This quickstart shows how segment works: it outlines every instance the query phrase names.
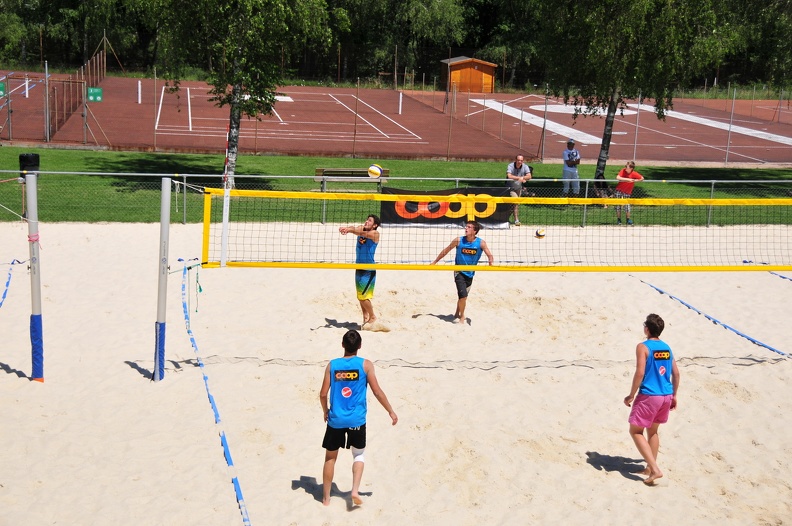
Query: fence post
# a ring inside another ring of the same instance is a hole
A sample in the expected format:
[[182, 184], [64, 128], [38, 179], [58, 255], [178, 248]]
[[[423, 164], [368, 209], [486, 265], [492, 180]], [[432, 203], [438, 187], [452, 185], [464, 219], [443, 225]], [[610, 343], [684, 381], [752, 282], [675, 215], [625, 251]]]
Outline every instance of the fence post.
[[[44, 116], [45, 138], [45, 142], [50, 142], [51, 138], [51, 111], [49, 97], [49, 85], [48, 62], [44, 61], [44, 90], [45, 94], [44, 101]], [[57, 111], [56, 113], [56, 120], [57, 118]]]
[[500, 127], [499, 138], [501, 141], [503, 138], [503, 126], [505, 110], [505, 102], [506, 101], [502, 102], [501, 115]]
[[[581, 222], [581, 227], [585, 227], [587, 223], [587, 204], [584, 204], [582, 213]], [[587, 179], [584, 183], [584, 189], [583, 196], [588, 197], [589, 182]]]
[[520, 126], [519, 141], [518, 149], [522, 150], [522, 142], [523, 134], [524, 120], [523, 122], [524, 114], [524, 108], [521, 108], [520, 118], [519, 125]]
[[732, 128], [734, 115], [734, 111], [736, 99], [736, 87], [734, 91], [731, 113], [728, 131], [727, 137], [727, 141], [725, 157], [725, 163], [728, 164], [728, 160], [730, 148], [730, 139]]

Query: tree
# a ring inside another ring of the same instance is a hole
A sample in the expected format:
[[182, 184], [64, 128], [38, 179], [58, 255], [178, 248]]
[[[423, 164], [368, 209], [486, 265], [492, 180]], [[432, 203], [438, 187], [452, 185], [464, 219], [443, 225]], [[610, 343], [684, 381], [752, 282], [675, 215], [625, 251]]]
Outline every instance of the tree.
[[23, 20], [14, 12], [4, 10], [0, 12], [0, 61], [9, 64], [14, 64], [20, 55], [19, 51], [22, 50], [23, 59], [23, 63], [26, 52], [24, 45], [25, 41], [26, 29]]
[[325, 0], [237, 0], [229, 2], [222, 0], [171, 0], [162, 14], [168, 18], [167, 29], [159, 34], [164, 42], [160, 58], [175, 89], [186, 67], [199, 65], [209, 69], [210, 99], [220, 107], [229, 106], [229, 130], [227, 176], [232, 187], [236, 163], [241, 117], [259, 118], [260, 114], [271, 114], [276, 101], [277, 88], [281, 81], [281, 58], [284, 50], [303, 45], [310, 40], [321, 45], [329, 44], [329, 32], [326, 25], [327, 15]]
[[654, 100], [655, 113], [661, 120], [673, 103], [672, 96], [675, 88], [689, 83], [691, 78], [719, 60], [737, 45], [737, 33], [729, 29], [733, 23], [719, 0], [701, 0], [694, 2], [680, 2], [672, 0], [602, 0], [595, 2], [534, 0], [539, 18], [548, 22], [540, 38], [540, 54], [547, 62], [546, 69], [551, 91], [575, 105], [575, 114], [594, 115], [606, 109], [605, 127], [595, 174], [604, 174], [610, 146], [613, 122], [617, 111], [625, 108], [628, 100], [640, 97]]
[[486, 45], [477, 56], [495, 63], [502, 64], [503, 87], [515, 87], [515, 82], [519, 82], [518, 89], [531, 80], [529, 76], [536, 52], [536, 43], [544, 26], [542, 22], [535, 14], [531, 5], [526, 2], [511, 0], [489, 0], [489, 3], [480, 2], [481, 13], [478, 20], [479, 24], [486, 24], [488, 17], [496, 22], [487, 35]]

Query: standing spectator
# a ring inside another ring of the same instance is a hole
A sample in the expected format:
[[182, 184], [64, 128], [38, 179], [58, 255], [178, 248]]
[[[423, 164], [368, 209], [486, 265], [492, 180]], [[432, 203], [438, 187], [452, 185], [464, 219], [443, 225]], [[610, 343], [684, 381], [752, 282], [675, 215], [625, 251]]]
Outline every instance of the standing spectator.
[[[634, 161], [630, 161], [626, 165], [616, 176], [617, 184], [614, 191], [614, 197], [619, 198], [630, 198], [632, 194], [635, 182], [644, 180], [643, 176], [634, 170], [635, 166]], [[624, 205], [615, 205], [617, 220], [617, 226], [622, 224], [621, 218], [622, 206], [624, 207], [625, 211], [627, 225], [634, 225], [631, 216], [631, 207], [629, 203]]]
[[343, 357], [331, 360], [326, 367], [320, 393], [320, 401], [327, 426], [322, 445], [326, 450], [323, 471], [323, 505], [329, 506], [334, 471], [339, 449], [350, 448], [353, 456], [352, 472], [353, 476], [351, 496], [353, 506], [362, 504], [359, 493], [359, 489], [364, 467], [364, 453], [366, 446], [367, 388], [370, 387], [373, 394], [390, 416], [393, 425], [397, 424], [398, 418], [377, 380], [374, 364], [370, 360], [357, 356], [362, 343], [361, 335], [356, 330], [350, 330], [342, 337]]
[[[514, 162], [510, 163], [507, 168], [507, 185], [511, 197], [525, 197], [533, 195], [529, 193], [522, 185], [533, 177], [531, 167], [524, 164], [524, 159], [523, 155], [517, 155]], [[519, 213], [519, 205], [515, 204], [513, 209], [514, 219], [514, 226], [520, 226]]]
[[[578, 197], [580, 189], [580, 184], [579, 180], [578, 167], [581, 159], [579, 151], [575, 147], [575, 141], [571, 137], [567, 142], [567, 149], [563, 152], [562, 157], [564, 164], [562, 176], [563, 180], [563, 193], [562, 197]], [[572, 191], [570, 196], [570, 186]]]
[[[477, 265], [483, 253], [487, 255], [489, 265], [493, 265], [493, 256], [484, 240], [477, 237], [481, 225], [476, 221], [471, 220], [466, 223], [464, 236], [454, 238], [450, 244], [444, 249], [431, 264], [434, 265], [442, 259], [452, 248], [456, 248], [455, 265]], [[466, 300], [473, 281], [475, 271], [454, 271], [454, 278], [458, 295], [458, 300], [453, 322], [463, 324], [467, 322], [465, 315]]]
[[[657, 463], [660, 441], [658, 432], [660, 424], [668, 422], [669, 412], [677, 408], [677, 395], [680, 379], [678, 368], [670, 347], [659, 338], [664, 328], [664, 320], [658, 314], [649, 314], [642, 326], [646, 340], [636, 346], [636, 367], [629, 394], [624, 400], [625, 405], [632, 408], [629, 418], [630, 427], [629, 432], [638, 450], [646, 462], [648, 467], [640, 473], [648, 476], [642, 481], [648, 485], [652, 485], [656, 479], [661, 478], [663, 474]], [[643, 436], [646, 429], [648, 436]]]

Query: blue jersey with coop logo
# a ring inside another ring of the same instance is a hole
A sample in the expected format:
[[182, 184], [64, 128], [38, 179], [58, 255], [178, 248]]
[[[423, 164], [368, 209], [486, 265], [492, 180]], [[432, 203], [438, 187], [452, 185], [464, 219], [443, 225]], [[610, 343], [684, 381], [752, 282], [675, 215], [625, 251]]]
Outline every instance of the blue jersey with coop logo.
[[[482, 255], [481, 244], [481, 239], [477, 237], [471, 242], [467, 241], [466, 236], [462, 236], [459, 241], [456, 253], [455, 264], [460, 265], [477, 265]], [[462, 274], [468, 277], [473, 277], [475, 273], [474, 271], [461, 271]]]
[[363, 426], [366, 422], [367, 408], [367, 376], [364, 370], [364, 359], [357, 356], [332, 359], [330, 363], [330, 404], [327, 424], [333, 428], [340, 429]]
[[642, 343], [648, 348], [648, 353], [643, 380], [638, 393], [653, 396], [673, 395], [673, 386], [671, 382], [673, 361], [673, 355], [669, 346], [661, 340], [647, 340]]

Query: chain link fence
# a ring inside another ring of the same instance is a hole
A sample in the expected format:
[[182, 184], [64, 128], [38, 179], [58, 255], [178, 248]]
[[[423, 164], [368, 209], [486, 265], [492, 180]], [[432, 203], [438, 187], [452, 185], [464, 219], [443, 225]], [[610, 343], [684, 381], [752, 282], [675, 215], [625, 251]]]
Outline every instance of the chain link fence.
[[[159, 222], [161, 181], [165, 176], [172, 179], [171, 220], [175, 223], [197, 223], [203, 220], [203, 187], [223, 188], [222, 179], [219, 175], [194, 174], [88, 173], [38, 172], [38, 215], [41, 222]], [[792, 181], [684, 180], [646, 180], [635, 185], [632, 198], [704, 199], [792, 199]], [[420, 178], [390, 177], [386, 184], [391, 189], [432, 192], [457, 188], [502, 188], [504, 183], [502, 178]], [[17, 172], [0, 171], [0, 223], [24, 220], [26, 212], [24, 179]], [[239, 176], [235, 177], [236, 189], [322, 192], [322, 184], [312, 176]], [[557, 203], [572, 210], [580, 226], [612, 219], [602, 203], [575, 205], [573, 201]], [[540, 198], [562, 198], [562, 179], [535, 179], [525, 185], [530, 196]], [[332, 182], [326, 184], [327, 192], [377, 192], [366, 177], [360, 183]], [[595, 179], [580, 179], [580, 198], [595, 198], [605, 194], [595, 193]], [[783, 215], [787, 224], [792, 224], [792, 207], [783, 207], [787, 211]], [[533, 205], [525, 204], [526, 210]], [[611, 207], [618, 202], [614, 199]]]

